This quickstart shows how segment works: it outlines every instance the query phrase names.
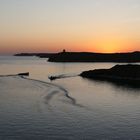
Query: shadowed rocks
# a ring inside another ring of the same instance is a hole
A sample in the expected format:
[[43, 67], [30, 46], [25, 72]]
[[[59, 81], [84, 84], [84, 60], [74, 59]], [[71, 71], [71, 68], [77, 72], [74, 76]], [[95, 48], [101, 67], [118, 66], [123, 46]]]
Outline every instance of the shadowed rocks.
[[130, 64], [126, 65], [116, 65], [113, 67], [109, 69], [97, 69], [83, 72], [79, 75], [85, 78], [87, 78], [104, 81], [109, 81], [121, 84], [127, 84], [133, 86], [133, 85], [139, 87], [140, 87], [140, 65], [133, 65]]

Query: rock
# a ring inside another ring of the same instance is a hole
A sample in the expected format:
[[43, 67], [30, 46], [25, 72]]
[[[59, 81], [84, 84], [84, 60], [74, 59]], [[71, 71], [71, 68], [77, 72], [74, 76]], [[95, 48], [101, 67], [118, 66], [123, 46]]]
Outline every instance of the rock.
[[135, 65], [130, 64], [126, 65], [116, 65], [113, 67], [109, 69], [97, 69], [83, 72], [79, 75], [85, 78], [88, 78], [98, 80], [103, 80], [115, 82], [130, 84], [131, 86], [131, 84], [140, 86], [140, 65]]

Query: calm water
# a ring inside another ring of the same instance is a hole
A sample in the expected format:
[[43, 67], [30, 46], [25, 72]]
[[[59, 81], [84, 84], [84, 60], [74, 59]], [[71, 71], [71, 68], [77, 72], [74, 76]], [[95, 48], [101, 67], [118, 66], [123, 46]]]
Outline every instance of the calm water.
[[[84, 79], [78, 76], [74, 76], [85, 70], [101, 68], [109, 68], [115, 65], [115, 63], [50, 63], [45, 60], [47, 59], [40, 59], [36, 57], [8, 57], [0, 56], [0, 75], [15, 74], [22, 72], [30, 72], [30, 76], [27, 78], [23, 78], [16, 76], [4, 77], [0, 77], [0, 140], [26, 140], [30, 139], [39, 140], [53, 140], [57, 139], [62, 140], [76, 140], [81, 139], [88, 140], [112, 140], [110, 139], [131, 140], [140, 139], [140, 89], [136, 89], [129, 87], [119, 86], [112, 83], [95, 81], [93, 80]], [[49, 81], [48, 76], [51, 75], [60, 75], [71, 76], [75, 77], [64, 78], [51, 82]]]

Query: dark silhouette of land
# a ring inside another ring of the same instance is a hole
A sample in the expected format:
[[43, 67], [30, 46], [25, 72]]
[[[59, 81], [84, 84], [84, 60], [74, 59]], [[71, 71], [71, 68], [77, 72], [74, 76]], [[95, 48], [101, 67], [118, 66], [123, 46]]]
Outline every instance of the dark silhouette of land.
[[58, 54], [56, 53], [20, 53], [18, 54], [13, 55], [16, 56], [36, 56], [42, 58], [48, 58], [52, 56]]
[[126, 65], [116, 65], [113, 67], [109, 69], [97, 69], [83, 72], [79, 75], [85, 78], [88, 78], [98, 80], [105, 81], [103, 80], [108, 81], [109, 81], [121, 84], [136, 85], [134, 86], [140, 87], [140, 65], [135, 65], [130, 64]]
[[42, 58], [49, 58], [48, 61], [51, 62], [110, 62], [127, 63], [136, 62], [140, 62], [140, 52], [136, 51], [137, 52], [121, 53], [96, 53], [80, 52], [66, 52], [64, 49], [63, 52], [57, 53], [25, 53], [15, 54], [15, 56], [36, 56]]
[[60, 52], [62, 53], [58, 53], [53, 55], [49, 57], [48, 61], [53, 62], [119, 62], [123, 63], [130, 62], [140, 62], [140, 52], [121, 53], [94, 53], [80, 52], [82, 53], [78, 52]]

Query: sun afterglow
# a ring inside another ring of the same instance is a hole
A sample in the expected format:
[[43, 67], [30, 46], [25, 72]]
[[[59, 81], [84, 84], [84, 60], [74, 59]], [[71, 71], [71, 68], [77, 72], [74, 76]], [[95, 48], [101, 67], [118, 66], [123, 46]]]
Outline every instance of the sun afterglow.
[[114, 52], [140, 51], [140, 9], [138, 5], [140, 5], [140, 1], [136, 0], [132, 0], [128, 3], [124, 0], [118, 0], [114, 1], [110, 0], [75, 0], [67, 2], [68, 1], [49, 0], [43, 0], [34, 2], [34, 0], [27, 0], [11, 2], [11, 0], [4, 1], [0, 1], [1, 24], [0, 25], [0, 53], [32, 52], [58, 52], [64, 49], [68, 51], [91, 52], [111, 53]]

